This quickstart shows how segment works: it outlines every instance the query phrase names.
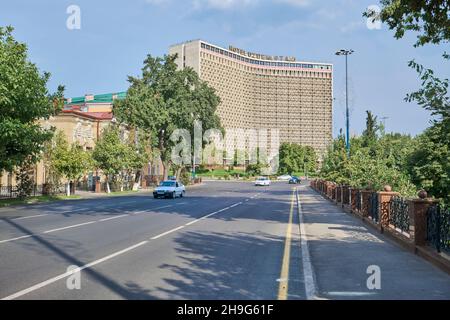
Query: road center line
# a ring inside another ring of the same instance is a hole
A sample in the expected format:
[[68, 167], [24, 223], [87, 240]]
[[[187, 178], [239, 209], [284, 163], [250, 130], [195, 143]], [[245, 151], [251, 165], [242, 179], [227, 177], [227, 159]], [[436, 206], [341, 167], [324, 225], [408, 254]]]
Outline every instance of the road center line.
[[313, 269], [309, 251], [308, 241], [305, 228], [304, 217], [301, 202], [299, 197], [298, 190], [296, 192], [298, 213], [299, 219], [300, 236], [301, 250], [302, 262], [304, 279], [306, 298], [308, 300], [313, 300], [317, 299], [317, 288]]
[[48, 214], [39, 214], [37, 215], [29, 216], [17, 218], [12, 219], [15, 220], [23, 220], [27, 219], [41, 217], [50, 215]]
[[281, 271], [280, 276], [280, 281], [278, 293], [278, 300], [287, 300], [288, 296], [289, 273], [290, 263], [291, 239], [293, 216], [293, 212], [295, 196], [295, 188], [293, 188], [292, 192], [290, 209], [289, 218], [288, 224], [286, 232], [286, 237], [283, 258]]
[[91, 221], [74, 225], [69, 226], [55, 229], [48, 230], [43, 232], [43, 234], [54, 233], [52, 232], [60, 231], [64, 230], [78, 227], [91, 224], [96, 223], [99, 221], [97, 220], [95, 221]]
[[151, 238], [151, 240], [155, 240], [160, 238], [171, 233], [175, 232], [184, 228], [186, 226], [182, 226], [175, 228], [163, 233], [158, 235]]
[[126, 217], [130, 215], [128, 214], [124, 214], [122, 215], [116, 216], [108, 218], [105, 218], [97, 221], [101, 222], [108, 221], [121, 218], [124, 217]]
[[14, 238], [3, 240], [0, 241], [0, 244], [13, 241], [22, 239], [27, 238], [34, 236], [33, 234], [28, 234], [30, 235], [26, 235]]

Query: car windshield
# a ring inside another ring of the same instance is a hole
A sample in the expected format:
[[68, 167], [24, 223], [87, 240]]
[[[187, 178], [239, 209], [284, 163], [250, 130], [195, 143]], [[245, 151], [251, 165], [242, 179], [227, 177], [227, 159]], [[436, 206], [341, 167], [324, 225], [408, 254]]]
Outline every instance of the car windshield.
[[165, 182], [161, 182], [160, 185], [162, 187], [173, 187], [175, 186], [175, 182], [173, 181], [163, 181]]
[[268, 178], [264, 177], [259, 177], [258, 180], [262, 180], [263, 181], [268, 180]]

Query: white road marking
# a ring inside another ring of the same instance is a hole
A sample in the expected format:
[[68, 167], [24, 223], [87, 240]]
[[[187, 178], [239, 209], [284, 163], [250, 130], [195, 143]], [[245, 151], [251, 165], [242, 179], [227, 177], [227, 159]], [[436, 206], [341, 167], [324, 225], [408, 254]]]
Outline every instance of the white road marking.
[[0, 244], [13, 241], [21, 239], [28, 238], [34, 236], [33, 234], [29, 234], [31, 235], [27, 235], [14, 238], [3, 240], [0, 241]]
[[148, 243], [150, 241], [144, 241], [137, 244], [102, 258], [85, 265], [74, 270], [72, 270], [37, 284], [33, 286], [13, 294], [1, 299], [2, 300], [12, 300], [27, 294], [41, 288], [72, 275], [72, 274], [94, 266], [98, 264], [106, 261], [118, 256], [135, 249], [139, 247]]
[[298, 189], [296, 189], [297, 204], [299, 220], [300, 235], [301, 249], [302, 262], [304, 279], [305, 289], [306, 296], [307, 300], [312, 300], [317, 299], [317, 286], [316, 286], [314, 273], [310, 256], [308, 242], [305, 229], [304, 218], [298, 192]]
[[[75, 273], [94, 266], [130, 251], [150, 242], [146, 240], [122, 250], [87, 264], [74, 270], [69, 271], [62, 274], [39, 283], [31, 287], [25, 289], [1, 299], [2, 300], [11, 300], [15, 299], [51, 284], [57, 281], [65, 278]], [[164, 236], [182, 229], [189, 225], [191, 225], [196, 222], [203, 220], [211, 216], [230, 209], [239, 205], [243, 203], [240, 202], [233, 205], [214, 212], [194, 221], [182, 226], [173, 229], [163, 233], [151, 238], [151, 240], [155, 240], [160, 238]], [[74, 226], [67, 227], [58, 229], [50, 230], [44, 233], [54, 232], [53, 231], [66, 229]], [[92, 221], [87, 223], [77, 225], [77, 226], [94, 223], [99, 221]], [[35, 235], [28, 235], [18, 238], [30, 237]], [[0, 242], [11, 241], [13, 240], [11, 239], [7, 240], [4, 240]]]
[[109, 221], [111, 220], [118, 219], [120, 218], [129, 216], [129, 214], [125, 214], [121, 215], [112, 217], [99, 220], [98, 221], [100, 222]]
[[163, 233], [151, 238], [151, 240], [155, 240], [160, 238], [164, 236], [177, 231], [184, 228], [186, 226], [181, 226], [179, 227], [178, 227]]
[[11, 219], [14, 220], [23, 220], [27, 219], [41, 217], [50, 215], [48, 214], [39, 214], [37, 215], [29, 216], [17, 218]]
[[92, 221], [78, 224], [65, 227], [54, 229], [48, 230], [43, 232], [43, 234], [53, 233], [54, 232], [68, 229], [75, 228], [81, 226], [97, 223], [98, 221], [97, 219], [96, 221]]
[[355, 297], [359, 297], [375, 295], [377, 294], [373, 292], [328, 292], [327, 295], [336, 296], [342, 296]]

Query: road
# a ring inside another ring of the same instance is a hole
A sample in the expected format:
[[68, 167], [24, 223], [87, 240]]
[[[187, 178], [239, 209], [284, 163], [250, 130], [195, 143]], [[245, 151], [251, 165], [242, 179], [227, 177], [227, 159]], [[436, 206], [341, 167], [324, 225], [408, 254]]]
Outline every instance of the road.
[[[254, 187], [250, 182], [208, 182], [203, 185], [190, 188], [185, 199], [153, 199], [149, 193], [118, 197], [59, 202], [0, 210], [0, 298], [7, 299], [264, 299], [346, 299], [362, 298], [450, 299], [450, 277], [423, 260], [403, 250], [362, 226], [357, 220], [340, 212], [305, 186], [300, 186], [298, 194], [302, 210], [298, 211], [295, 189], [286, 183], [275, 183], [269, 187]], [[383, 289], [372, 292], [366, 288], [367, 268], [371, 264], [379, 265], [383, 273]], [[69, 289], [68, 284], [75, 283], [80, 274], [80, 289]], [[71, 266], [78, 267], [80, 272], [73, 274]]]

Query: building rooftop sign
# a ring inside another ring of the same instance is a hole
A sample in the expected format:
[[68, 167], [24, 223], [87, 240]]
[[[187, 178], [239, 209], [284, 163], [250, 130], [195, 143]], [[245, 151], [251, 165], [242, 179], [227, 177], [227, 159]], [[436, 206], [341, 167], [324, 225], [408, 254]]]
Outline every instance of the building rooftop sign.
[[296, 58], [295, 57], [283, 56], [274, 56], [259, 54], [250, 52], [234, 47], [230, 45], [229, 50], [235, 53], [252, 58], [261, 60], [282, 61], [295, 62]]

